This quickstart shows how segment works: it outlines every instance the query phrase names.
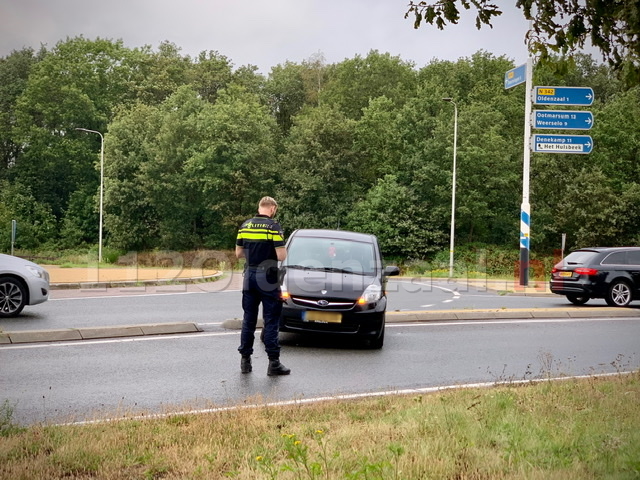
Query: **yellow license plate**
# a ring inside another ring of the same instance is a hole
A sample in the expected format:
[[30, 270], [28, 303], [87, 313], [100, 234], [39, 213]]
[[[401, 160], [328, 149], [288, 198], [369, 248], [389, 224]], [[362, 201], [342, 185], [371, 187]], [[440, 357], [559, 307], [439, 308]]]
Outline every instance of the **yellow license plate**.
[[337, 312], [310, 311], [304, 311], [304, 320], [309, 322], [326, 323], [341, 323], [342, 318], [342, 314]]
[[559, 273], [560, 277], [572, 277], [572, 272], [561, 272]]

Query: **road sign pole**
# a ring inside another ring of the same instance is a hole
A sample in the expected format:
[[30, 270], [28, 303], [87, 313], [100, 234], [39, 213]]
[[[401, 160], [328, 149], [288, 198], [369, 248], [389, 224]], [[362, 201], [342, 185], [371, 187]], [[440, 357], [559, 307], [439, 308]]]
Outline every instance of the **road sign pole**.
[[14, 219], [11, 224], [11, 254], [13, 257], [14, 253], [14, 245], [16, 237], [17, 223], [18, 222]]
[[530, 173], [530, 162], [531, 150], [530, 146], [531, 136], [532, 88], [532, 77], [533, 63], [531, 58], [528, 58], [526, 64], [525, 101], [523, 167], [523, 191], [521, 209], [520, 234], [520, 261], [519, 284], [523, 286], [528, 286], [529, 268], [530, 234], [530, 205], [529, 201]]

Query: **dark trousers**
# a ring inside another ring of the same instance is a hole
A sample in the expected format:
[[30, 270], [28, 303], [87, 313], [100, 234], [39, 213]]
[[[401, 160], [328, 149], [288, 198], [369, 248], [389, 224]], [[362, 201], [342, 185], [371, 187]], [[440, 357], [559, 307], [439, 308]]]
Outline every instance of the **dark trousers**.
[[277, 271], [273, 272], [262, 270], [247, 269], [244, 274], [242, 304], [244, 312], [241, 335], [241, 342], [238, 350], [242, 356], [252, 355], [259, 308], [262, 303], [264, 324], [263, 338], [265, 349], [269, 359], [279, 359], [280, 349], [278, 338], [280, 315], [282, 310], [281, 291], [279, 285]]

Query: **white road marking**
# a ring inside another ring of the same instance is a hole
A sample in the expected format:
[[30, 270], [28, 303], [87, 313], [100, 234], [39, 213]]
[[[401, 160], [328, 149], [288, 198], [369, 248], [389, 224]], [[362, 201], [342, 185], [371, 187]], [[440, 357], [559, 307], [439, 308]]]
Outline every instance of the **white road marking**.
[[441, 326], [466, 326], [483, 325], [506, 324], [526, 324], [549, 323], [566, 323], [589, 322], [597, 322], [599, 323], [609, 321], [640, 321], [640, 317], [628, 317], [600, 318], [588, 317], [586, 318], [562, 318], [530, 319], [480, 320], [454, 321], [430, 322], [411, 322], [386, 324], [386, 328], [420, 327]]
[[386, 390], [374, 392], [359, 393], [325, 396], [310, 398], [296, 399], [265, 403], [189, 410], [152, 414], [125, 416], [121, 418], [111, 418], [64, 423], [58, 425], [85, 425], [105, 423], [127, 420], [152, 419], [161, 419], [174, 416], [204, 414], [247, 409], [268, 408], [295, 405], [311, 404], [329, 401], [339, 401], [401, 395], [417, 395], [442, 392], [452, 390], [487, 388], [492, 388], [501, 386], [528, 385], [544, 382], [588, 379], [631, 374], [635, 372], [617, 372], [587, 375], [565, 376], [554, 378], [544, 378], [488, 382], [415, 388], [409, 389]]
[[[397, 284], [403, 283], [413, 285], [417, 285], [426, 286], [432, 288], [436, 288], [453, 295], [453, 299], [444, 300], [440, 303], [449, 303], [460, 298], [462, 296], [458, 290], [454, 290], [431, 283], [419, 282], [415, 282], [397, 281], [393, 283], [399, 283]], [[421, 305], [420, 308], [429, 308], [435, 305]]]

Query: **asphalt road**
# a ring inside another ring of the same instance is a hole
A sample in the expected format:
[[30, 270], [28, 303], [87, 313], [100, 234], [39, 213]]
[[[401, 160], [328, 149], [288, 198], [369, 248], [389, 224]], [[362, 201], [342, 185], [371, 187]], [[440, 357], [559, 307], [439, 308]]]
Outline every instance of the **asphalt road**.
[[640, 317], [610, 319], [497, 320], [466, 322], [437, 322], [388, 325], [385, 347], [380, 350], [362, 350], [344, 341], [283, 335], [282, 362], [293, 370], [287, 378], [266, 376], [267, 358], [259, 347], [254, 356], [254, 372], [247, 375], [239, 373], [239, 356], [236, 351], [239, 340], [238, 331], [213, 331], [184, 335], [1, 346], [0, 352], [0, 401], [7, 400], [14, 409], [13, 421], [23, 424], [74, 421], [201, 409], [230, 405], [261, 404], [267, 401], [298, 400], [329, 396], [407, 390], [416, 392], [429, 387], [634, 370], [638, 368], [640, 348]]

